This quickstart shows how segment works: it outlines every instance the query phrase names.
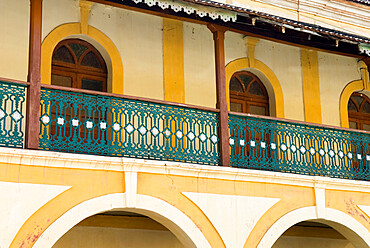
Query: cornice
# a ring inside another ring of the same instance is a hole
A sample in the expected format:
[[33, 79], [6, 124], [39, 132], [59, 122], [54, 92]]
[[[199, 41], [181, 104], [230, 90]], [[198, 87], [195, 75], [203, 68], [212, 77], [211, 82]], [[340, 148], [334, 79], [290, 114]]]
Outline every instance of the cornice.
[[90, 155], [62, 153], [58, 152], [40, 151], [22, 149], [0, 148], [1, 157], [0, 158], [0, 163], [19, 165], [37, 166], [59, 168], [115, 171], [171, 175], [211, 179], [253, 182], [270, 183], [314, 188], [318, 185], [325, 185], [326, 189], [350, 191], [370, 193], [370, 182], [345, 179], [340, 179], [317, 176], [310, 176], [287, 173], [245, 169], [217, 166], [212, 166], [173, 162], [138, 159], [127, 158], [109, 157]]

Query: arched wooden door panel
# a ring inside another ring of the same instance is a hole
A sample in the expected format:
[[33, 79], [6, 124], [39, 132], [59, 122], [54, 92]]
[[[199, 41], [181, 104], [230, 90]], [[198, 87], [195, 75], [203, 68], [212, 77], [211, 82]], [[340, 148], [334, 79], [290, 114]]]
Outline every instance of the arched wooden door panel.
[[[359, 93], [353, 93], [350, 98], [348, 104], [348, 111], [349, 127], [355, 129], [370, 131], [370, 99], [366, 95]], [[368, 140], [364, 140], [362, 143], [355, 142], [351, 145], [352, 153], [354, 154], [353, 163], [354, 170], [359, 174], [368, 173], [369, 169], [368, 162], [370, 154], [370, 144]]]
[[[79, 39], [68, 39], [62, 41], [55, 47], [52, 58], [51, 81], [52, 85], [103, 92], [107, 92], [107, 69], [105, 61], [97, 49], [87, 42]], [[51, 123], [50, 134], [52, 140], [61, 139], [71, 142], [75, 141], [80, 142], [80, 141], [89, 142], [89, 140], [96, 140], [96, 138], [102, 136], [99, 124], [102, 120], [107, 120], [108, 116], [104, 116], [104, 111], [97, 107], [93, 115], [85, 108], [82, 107], [82, 103], [76, 103], [67, 105], [61, 98], [59, 102], [55, 103], [51, 109], [51, 116], [53, 120], [65, 119], [62, 125], [56, 121]], [[73, 120], [78, 120], [79, 123], [85, 123], [85, 125], [79, 125], [79, 132], [73, 126]], [[95, 102], [91, 102], [92, 106], [96, 106]], [[91, 128], [86, 128], [86, 126], [91, 126]], [[106, 142], [104, 139], [100, 142]]]
[[[242, 71], [240, 72], [236, 72], [232, 77], [229, 85], [230, 99], [230, 111], [234, 112], [255, 114], [256, 115], [269, 116], [269, 99], [267, 91], [265, 87], [258, 77], [249, 72]], [[268, 129], [261, 130], [257, 128], [252, 128], [247, 125], [244, 130], [239, 130], [239, 133], [235, 133], [231, 134], [235, 140], [246, 140], [247, 142], [242, 145], [238, 143], [235, 144], [232, 149], [236, 149], [233, 152], [237, 157], [241, 153], [248, 158], [256, 159], [262, 161], [266, 159], [266, 156], [271, 157], [269, 146], [271, 134], [269, 133]], [[261, 142], [265, 143], [266, 148], [262, 148], [258, 144]], [[253, 145], [251, 148], [251, 140]]]
[[56, 85], [75, 88], [93, 90], [105, 92], [107, 91], [107, 68], [104, 60], [100, 53], [90, 44], [85, 41], [77, 39], [69, 39], [60, 42], [55, 48], [52, 59], [52, 67], [51, 84]]

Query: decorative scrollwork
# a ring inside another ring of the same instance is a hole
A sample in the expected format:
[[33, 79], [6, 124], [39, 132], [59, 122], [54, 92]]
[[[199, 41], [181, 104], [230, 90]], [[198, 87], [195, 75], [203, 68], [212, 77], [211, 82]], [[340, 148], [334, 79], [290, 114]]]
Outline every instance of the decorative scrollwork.
[[[78, 153], [153, 159], [215, 165], [219, 164], [218, 139], [218, 114], [216, 113], [176, 106], [105, 96], [99, 96], [55, 90], [42, 89], [41, 96], [40, 147], [45, 150], [64, 151]], [[63, 125], [58, 124], [62, 117]]]
[[[230, 138], [231, 156], [231, 162], [232, 166], [237, 167], [285, 172], [308, 175], [315, 175], [351, 179], [370, 180], [370, 135], [365, 133], [360, 133], [348, 131], [338, 130], [310, 125], [258, 118], [249, 116], [230, 115], [229, 120], [229, 124], [231, 136]], [[243, 145], [245, 140], [250, 140], [250, 142]]]
[[26, 95], [26, 86], [14, 83], [0, 81], [0, 146], [20, 148], [23, 148], [24, 144], [24, 115]]

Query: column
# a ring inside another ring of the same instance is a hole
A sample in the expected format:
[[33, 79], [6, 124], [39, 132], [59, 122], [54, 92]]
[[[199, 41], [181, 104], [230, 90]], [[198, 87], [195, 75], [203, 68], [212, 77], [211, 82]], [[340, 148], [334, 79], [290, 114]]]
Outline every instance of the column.
[[26, 138], [25, 144], [26, 148], [31, 149], [38, 149], [39, 145], [40, 100], [41, 80], [40, 67], [41, 69], [41, 46], [42, 24], [42, 0], [30, 0], [30, 18], [29, 51], [29, 59], [28, 78], [28, 82], [30, 82], [27, 93], [27, 102], [26, 125]]
[[219, 116], [219, 147], [221, 163], [222, 166], [230, 166], [230, 157], [229, 138], [228, 115], [228, 108], [226, 94], [225, 69], [225, 64], [224, 41], [224, 36], [226, 29], [220, 26], [210, 24], [208, 27], [213, 34], [215, 53], [215, 62], [217, 98], [217, 107], [220, 111]]

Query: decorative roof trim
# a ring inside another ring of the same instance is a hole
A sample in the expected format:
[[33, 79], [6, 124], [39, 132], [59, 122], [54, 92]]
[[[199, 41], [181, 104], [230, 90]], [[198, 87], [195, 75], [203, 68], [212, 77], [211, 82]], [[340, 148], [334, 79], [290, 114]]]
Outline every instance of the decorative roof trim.
[[182, 0], [186, 2], [196, 3], [202, 5], [209, 6], [231, 10], [236, 12], [242, 15], [247, 15], [251, 17], [255, 17], [262, 21], [266, 21], [267, 20], [276, 22], [276, 24], [285, 25], [292, 26], [290, 27], [298, 28], [302, 31], [316, 32], [316, 33], [335, 37], [341, 40], [345, 40], [350, 41], [357, 43], [366, 43], [370, 44], [370, 39], [366, 37], [361, 36], [327, 28], [317, 25], [293, 20], [253, 10], [245, 8], [227, 4], [217, 2], [210, 0]]
[[[219, 18], [225, 22], [236, 22], [238, 15], [251, 19], [252, 25], [254, 25], [256, 21], [267, 23], [282, 27], [285, 31], [286, 28], [319, 36], [327, 36], [336, 41], [338, 45], [340, 41], [348, 43], [356, 44], [360, 47], [360, 43], [366, 44], [370, 44], [370, 38], [332, 29], [313, 24], [298, 21], [266, 13], [215, 1], [211, 0], [130, 0], [135, 3], [144, 3], [151, 7], [156, 5], [164, 10], [170, 8], [176, 12], [183, 11], [188, 14], [195, 14], [202, 18], [207, 16], [215, 20]], [[118, 2], [122, 2], [123, 3], [129, 0], [105, 0], [105, 1]], [[370, 0], [352, 0], [355, 1], [359, 1], [370, 2]]]
[[370, 44], [360, 44], [359, 47], [359, 49], [361, 53], [365, 53], [366, 54], [370, 57]]
[[[169, 8], [176, 12], [183, 11], [189, 15], [194, 13], [200, 17], [204, 17], [208, 15], [212, 20], [220, 19], [225, 22], [230, 22], [228, 21], [236, 22], [237, 17], [237, 13], [233, 11], [216, 7], [209, 8], [208, 6], [203, 6], [185, 1], [163, 0], [131, 0], [136, 4], [140, 3], [144, 3], [150, 7], [156, 5], [160, 7], [160, 8], [164, 10]], [[125, 0], [121, 0], [122, 2]]]
[[365, 5], [370, 6], [370, 0], [345, 0], [348, 1], [353, 2]]

